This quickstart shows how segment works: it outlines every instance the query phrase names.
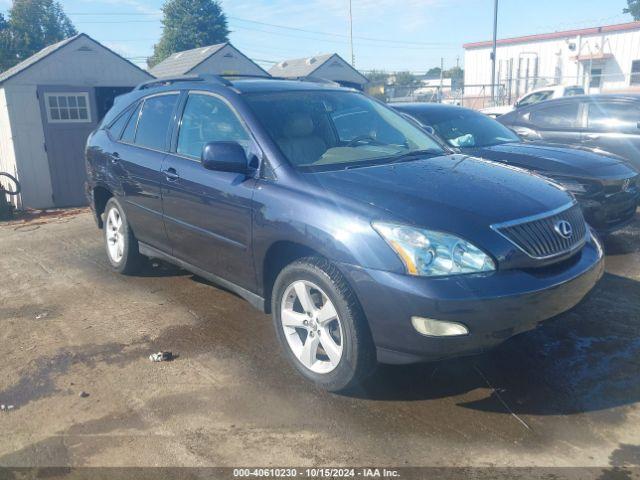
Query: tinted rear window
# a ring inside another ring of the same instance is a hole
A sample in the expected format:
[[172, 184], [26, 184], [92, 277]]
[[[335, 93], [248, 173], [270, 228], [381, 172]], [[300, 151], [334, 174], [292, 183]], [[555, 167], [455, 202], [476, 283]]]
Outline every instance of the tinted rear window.
[[133, 108], [131, 107], [126, 110], [110, 125], [108, 129], [114, 139], [119, 139], [121, 134], [127, 123], [130, 118]]
[[146, 99], [144, 103], [135, 138], [135, 144], [138, 145], [158, 150], [164, 150], [167, 134], [171, 121], [175, 105], [178, 99], [178, 94], [167, 94]]
[[135, 136], [136, 128], [142, 103], [136, 107], [132, 116], [131, 116], [123, 134], [121, 138], [123, 142], [133, 143]]
[[573, 103], [557, 104], [539, 108], [531, 112], [530, 117], [530, 121], [536, 125], [543, 127], [554, 128], [570, 128], [578, 126], [578, 118], [579, 102], [571, 102]]

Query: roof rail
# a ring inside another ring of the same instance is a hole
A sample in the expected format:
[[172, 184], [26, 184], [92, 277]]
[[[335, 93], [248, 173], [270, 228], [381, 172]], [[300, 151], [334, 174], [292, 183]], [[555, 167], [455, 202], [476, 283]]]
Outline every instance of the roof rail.
[[331, 80], [319, 77], [309, 76], [290, 77], [274, 76], [270, 76], [250, 74], [224, 74], [219, 77], [228, 78], [254, 78], [272, 80], [288, 80], [318, 83], [336, 86], [341, 86], [339, 83]]
[[324, 84], [340, 87], [341, 86], [338, 82], [331, 80], [319, 77], [309, 76], [305, 76], [301, 77], [293, 78], [292, 79], [305, 82], [319, 83]]
[[160, 78], [139, 84], [134, 90], [142, 90], [162, 86], [166, 86], [181, 82], [202, 82], [206, 81], [226, 86], [233, 86], [227, 78], [252, 78], [270, 80], [288, 80], [317, 83], [330, 85], [340, 87], [341, 85], [337, 82], [323, 78], [310, 76], [292, 77], [281, 77], [250, 74], [223, 74], [219, 75], [209, 74], [199, 74], [197, 75], [190, 75], [164, 78]]
[[229, 78], [249, 78], [266, 79], [270, 80], [275, 79], [281, 79], [278, 77], [273, 77], [269, 75], [263, 75], [265, 74], [260, 75], [256, 74], [237, 74], [229, 73], [227, 74], [223, 74], [217, 75], [220, 77], [224, 79]]
[[176, 77], [160, 78], [139, 84], [134, 90], [142, 90], [162, 86], [166, 86], [182, 82], [195, 82], [206, 81], [216, 83], [220, 85], [229, 86], [233, 84], [221, 76], [209, 74], [201, 74], [197, 75], [177, 76]]

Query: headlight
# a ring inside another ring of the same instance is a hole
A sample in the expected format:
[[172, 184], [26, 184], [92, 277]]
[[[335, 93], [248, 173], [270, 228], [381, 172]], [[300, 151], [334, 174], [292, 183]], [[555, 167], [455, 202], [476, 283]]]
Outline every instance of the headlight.
[[582, 183], [578, 180], [571, 178], [551, 175], [543, 173], [539, 173], [539, 174], [548, 178], [566, 190], [570, 192], [575, 194], [579, 194], [588, 192], [590, 185], [586, 183]]
[[373, 227], [398, 255], [404, 264], [408, 274], [418, 276], [445, 276], [472, 273], [494, 271], [495, 265], [492, 259], [478, 248], [466, 241], [454, 235], [411, 227], [404, 225], [380, 222], [373, 222]]

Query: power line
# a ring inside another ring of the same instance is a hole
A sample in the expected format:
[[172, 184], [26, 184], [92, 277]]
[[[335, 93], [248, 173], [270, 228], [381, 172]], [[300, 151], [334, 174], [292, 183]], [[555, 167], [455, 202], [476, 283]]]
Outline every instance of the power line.
[[[246, 30], [263, 33], [269, 35], [273, 35], [299, 39], [304, 39], [336, 44], [342, 45], [346, 45], [345, 41], [341, 40], [334, 40], [330, 39], [313, 37], [296, 35], [282, 32], [277, 32], [238, 25], [231, 26], [234, 29]], [[450, 44], [449, 46], [443, 45], [444, 46], [426, 45], [421, 47], [417, 46], [385, 45], [371, 44], [365, 44], [366, 46], [370, 46], [378, 48], [392, 49], [415, 50], [448, 49], [460, 49], [461, 45], [457, 45]]]
[[[350, 35], [294, 27], [247, 19], [233, 16], [226, 17], [231, 20], [293, 31], [334, 37], [349, 38]], [[455, 45], [459, 45], [452, 42], [422, 42], [398, 40], [387, 38], [378, 38], [353, 35], [354, 39], [367, 41], [391, 43], [402, 45], [433, 46]], [[130, 15], [141, 16], [154, 16], [159, 14], [134, 12], [134, 13], [113, 12], [95, 13], [82, 12], [80, 13], [70, 13], [67, 15], [88, 16], [107, 16], [111, 15], [118, 16], [126, 16]], [[120, 20], [108, 21], [100, 20], [98, 21], [91, 20], [87, 21], [80, 21], [76, 23], [89, 24], [109, 24], [132, 23], [155, 23], [159, 20]], [[236, 26], [236, 28], [250, 29], [248, 27], [243, 27]]]

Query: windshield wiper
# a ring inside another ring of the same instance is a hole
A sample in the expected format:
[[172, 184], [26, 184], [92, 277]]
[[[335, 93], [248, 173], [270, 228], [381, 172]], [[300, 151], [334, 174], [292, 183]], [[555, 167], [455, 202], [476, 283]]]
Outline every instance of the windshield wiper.
[[445, 152], [436, 151], [429, 149], [425, 149], [423, 150], [416, 150], [408, 152], [402, 154], [389, 157], [389, 159], [393, 160], [394, 162], [399, 161], [410, 159], [415, 157], [428, 156], [432, 157], [441, 155]]

